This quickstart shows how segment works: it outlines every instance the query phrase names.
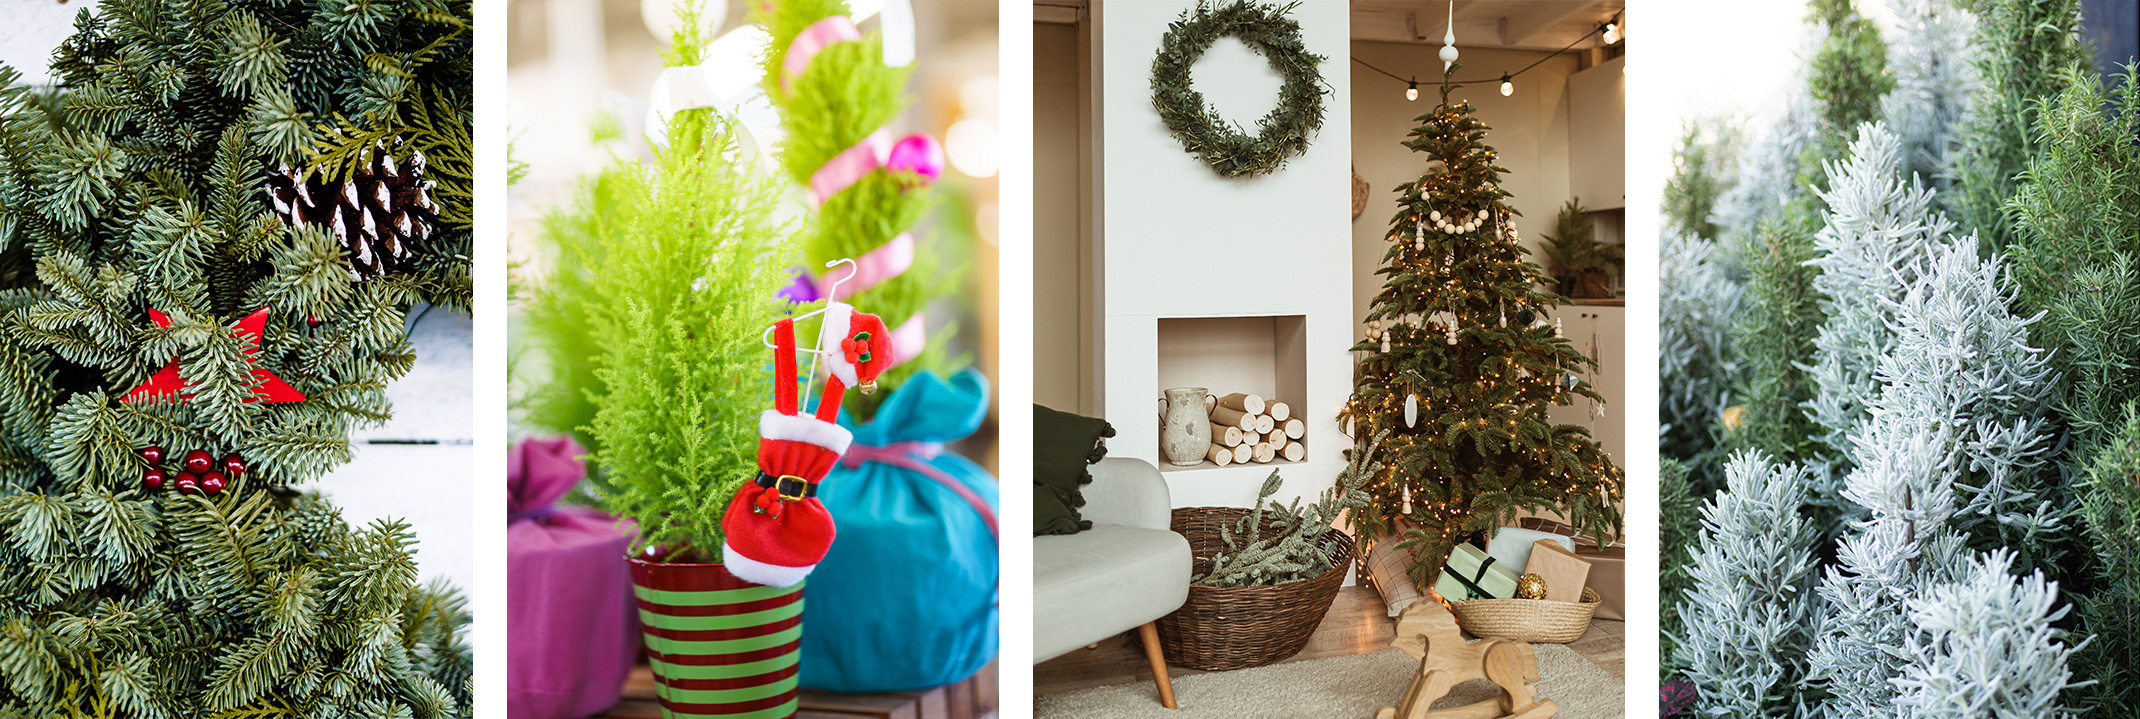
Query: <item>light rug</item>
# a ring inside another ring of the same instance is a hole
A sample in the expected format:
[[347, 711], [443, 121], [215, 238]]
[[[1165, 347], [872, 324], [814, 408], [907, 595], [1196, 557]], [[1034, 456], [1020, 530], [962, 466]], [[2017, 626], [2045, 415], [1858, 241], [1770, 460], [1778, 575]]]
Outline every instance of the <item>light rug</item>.
[[[1035, 719], [1370, 719], [1380, 706], [1398, 704], [1418, 669], [1420, 662], [1395, 649], [1365, 655], [1286, 663], [1244, 670], [1204, 673], [1175, 678], [1173, 684], [1180, 710], [1167, 710], [1159, 704], [1155, 686], [1148, 678], [1139, 681], [1040, 696], [1035, 699]], [[1618, 719], [1624, 712], [1624, 683], [1567, 647], [1555, 644], [1534, 645], [1542, 680], [1534, 686], [1560, 707], [1554, 719]], [[1471, 681], [1457, 687], [1437, 708], [1466, 704], [1495, 696], [1499, 689], [1485, 681]]]

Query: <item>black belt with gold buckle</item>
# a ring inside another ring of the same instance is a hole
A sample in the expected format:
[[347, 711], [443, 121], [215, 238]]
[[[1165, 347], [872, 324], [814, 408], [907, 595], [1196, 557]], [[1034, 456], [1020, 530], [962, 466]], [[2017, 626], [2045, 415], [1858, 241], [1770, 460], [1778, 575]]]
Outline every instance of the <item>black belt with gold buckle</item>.
[[783, 501], [798, 501], [816, 496], [817, 484], [792, 475], [785, 475], [776, 477], [761, 471], [757, 476], [755, 482], [758, 486], [775, 490]]

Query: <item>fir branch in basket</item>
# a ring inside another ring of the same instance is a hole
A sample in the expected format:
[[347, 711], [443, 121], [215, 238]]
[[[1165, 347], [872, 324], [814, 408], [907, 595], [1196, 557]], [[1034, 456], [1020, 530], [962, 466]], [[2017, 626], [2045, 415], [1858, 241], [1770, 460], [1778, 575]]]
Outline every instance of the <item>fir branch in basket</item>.
[[1321, 493], [1316, 503], [1304, 506], [1298, 497], [1289, 506], [1267, 501], [1284, 484], [1279, 472], [1275, 469], [1260, 488], [1253, 510], [1232, 525], [1220, 525], [1221, 542], [1227, 549], [1213, 557], [1209, 570], [1193, 578], [1193, 584], [1223, 588], [1278, 585], [1310, 579], [1330, 570], [1338, 559], [1322, 545], [1325, 534], [1334, 531], [1337, 520], [1344, 512], [1366, 506], [1371, 499], [1360, 489], [1366, 478], [1373, 475], [1380, 466], [1366, 466], [1379, 435], [1366, 452], [1355, 452], [1335, 485]]

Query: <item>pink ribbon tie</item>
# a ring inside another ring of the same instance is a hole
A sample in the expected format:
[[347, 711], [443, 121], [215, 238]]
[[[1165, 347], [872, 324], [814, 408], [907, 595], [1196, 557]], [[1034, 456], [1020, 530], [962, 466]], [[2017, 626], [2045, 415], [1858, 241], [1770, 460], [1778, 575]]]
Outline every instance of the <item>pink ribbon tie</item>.
[[908, 234], [902, 233], [883, 245], [857, 259], [851, 270], [844, 278], [837, 280], [837, 293], [833, 292], [835, 281], [829, 277], [817, 279], [819, 294], [837, 301], [842, 301], [868, 290], [901, 274], [912, 266], [915, 256], [913, 238]]
[[808, 184], [813, 206], [821, 206], [834, 195], [858, 182], [869, 174], [884, 166], [888, 160], [893, 140], [887, 128], [881, 128], [832, 158], [812, 174]]
[[973, 489], [927, 462], [943, 453], [943, 444], [935, 442], [898, 442], [882, 445], [852, 444], [839, 461], [844, 468], [855, 469], [871, 461], [913, 471], [929, 478], [955, 493], [967, 502], [982, 518], [994, 537], [1001, 541], [996, 511]]
[[815, 57], [826, 48], [840, 42], [857, 41], [862, 37], [854, 24], [845, 16], [834, 15], [826, 17], [807, 27], [792, 40], [782, 63], [781, 90], [787, 91], [794, 78], [800, 75]]

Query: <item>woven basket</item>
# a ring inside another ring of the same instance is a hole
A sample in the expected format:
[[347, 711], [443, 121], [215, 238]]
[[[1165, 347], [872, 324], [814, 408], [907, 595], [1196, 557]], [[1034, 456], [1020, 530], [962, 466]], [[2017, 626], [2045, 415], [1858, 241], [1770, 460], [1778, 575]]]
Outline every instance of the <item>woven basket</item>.
[[1595, 590], [1585, 587], [1579, 602], [1567, 602], [1527, 599], [1481, 599], [1452, 603], [1453, 612], [1463, 630], [1473, 636], [1483, 638], [1494, 637], [1534, 643], [1564, 644], [1578, 639], [1585, 633], [1602, 598]]
[[[1156, 622], [1163, 654], [1173, 663], [1199, 670], [1216, 671], [1248, 668], [1273, 664], [1300, 652], [1329, 609], [1349, 567], [1356, 547], [1351, 536], [1334, 530], [1321, 537], [1322, 547], [1334, 554], [1333, 568], [1313, 578], [1281, 585], [1229, 588], [1190, 585], [1188, 599], [1182, 607]], [[1238, 508], [1198, 507], [1173, 509], [1171, 527], [1190, 541], [1196, 574], [1208, 570], [1212, 556], [1224, 550], [1218, 528], [1236, 523], [1251, 510]], [[1265, 526], [1265, 537], [1273, 532]]]

